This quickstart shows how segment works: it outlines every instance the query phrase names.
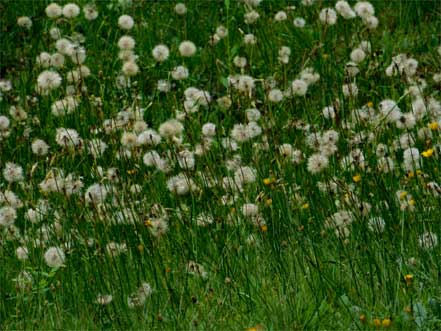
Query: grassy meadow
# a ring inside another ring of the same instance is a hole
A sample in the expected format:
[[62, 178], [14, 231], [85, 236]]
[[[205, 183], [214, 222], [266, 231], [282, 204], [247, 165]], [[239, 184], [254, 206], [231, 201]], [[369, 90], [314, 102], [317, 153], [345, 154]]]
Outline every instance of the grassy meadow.
[[209, 0], [164, 1], [142, 0], [74, 1], [0, 0], [0, 326], [1, 330], [234, 330], [441, 330], [441, 20], [441, 3], [437, 1]]

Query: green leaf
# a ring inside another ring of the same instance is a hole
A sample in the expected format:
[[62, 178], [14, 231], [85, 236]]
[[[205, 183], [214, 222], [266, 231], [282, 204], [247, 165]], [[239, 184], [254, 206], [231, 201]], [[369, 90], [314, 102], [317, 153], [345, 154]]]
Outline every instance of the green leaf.
[[416, 325], [417, 323], [418, 328], [420, 328], [423, 326], [425, 321], [427, 317], [427, 312], [425, 308], [422, 303], [419, 302], [414, 304], [413, 308], [415, 320]]
[[220, 79], [220, 80], [222, 84], [225, 88], [228, 88], [228, 79], [226, 77], [222, 76]]

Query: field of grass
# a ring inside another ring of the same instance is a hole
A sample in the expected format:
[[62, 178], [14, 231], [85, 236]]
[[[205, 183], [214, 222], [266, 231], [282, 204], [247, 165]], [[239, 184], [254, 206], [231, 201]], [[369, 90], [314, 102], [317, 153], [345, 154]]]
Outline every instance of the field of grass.
[[189, 0], [184, 2], [152, 0], [67, 1], [1, 0], [0, 5], [0, 324], [2, 330], [128, 329], [145, 330], [441, 330], [441, 3], [437, 1], [411, 1], [233, 0]]

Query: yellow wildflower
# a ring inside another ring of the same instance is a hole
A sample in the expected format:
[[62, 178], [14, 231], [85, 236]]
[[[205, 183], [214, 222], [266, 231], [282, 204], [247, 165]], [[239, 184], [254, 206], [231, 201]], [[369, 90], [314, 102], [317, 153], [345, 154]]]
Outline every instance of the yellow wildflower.
[[382, 325], [382, 326], [386, 328], [390, 326], [391, 324], [391, 320], [389, 318], [385, 318], [384, 320], [383, 318]]
[[405, 281], [407, 286], [408, 286], [412, 285], [413, 279], [413, 275], [409, 274], [408, 274], [404, 276]]
[[421, 153], [422, 156], [427, 158], [432, 156], [434, 152], [434, 150], [433, 149], [429, 149]]
[[428, 127], [432, 130], [437, 130], [439, 126], [437, 122], [432, 122], [428, 124]]
[[263, 179], [263, 184], [267, 186], [274, 183], [275, 182], [275, 178], [273, 177], [270, 177]]
[[356, 183], [361, 181], [361, 175], [358, 174], [352, 177], [352, 178], [355, 183], [356, 181]]
[[406, 191], [402, 191], [399, 196], [400, 200], [402, 200], [406, 197], [408, 193]]
[[265, 328], [261, 325], [255, 325], [257, 326], [250, 327], [245, 330], [247, 331], [260, 331], [264, 329]]

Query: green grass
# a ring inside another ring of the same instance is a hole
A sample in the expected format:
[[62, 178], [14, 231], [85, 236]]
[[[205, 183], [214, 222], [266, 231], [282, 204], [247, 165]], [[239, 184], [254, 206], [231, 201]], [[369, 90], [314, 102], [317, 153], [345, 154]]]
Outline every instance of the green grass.
[[[440, 85], [433, 76], [441, 71], [441, 4], [435, 1], [372, 1], [380, 25], [374, 31], [366, 28], [359, 17], [346, 21], [339, 15], [336, 25], [326, 26], [317, 19], [322, 8], [335, 6], [335, 2], [318, 1], [310, 7], [289, 0], [264, 1], [255, 9], [261, 16], [254, 25], [245, 25], [243, 16], [249, 9], [239, 1], [185, 1], [188, 13], [181, 17], [174, 12], [175, 1], [135, 1], [125, 7], [114, 1], [97, 1], [98, 19], [88, 22], [82, 13], [75, 19], [50, 20], [44, 14], [49, 1], [0, 1], [0, 79], [10, 79], [13, 89], [1, 94], [0, 113], [10, 119], [10, 135], [0, 139], [0, 170], [10, 161], [22, 166], [25, 180], [11, 183], [0, 177], [0, 209], [8, 204], [1, 192], [13, 191], [22, 202], [13, 226], [0, 226], [0, 327], [5, 330], [28, 329], [48, 330], [59, 329], [237, 330], [365, 330], [376, 329], [375, 320], [388, 324], [377, 328], [400, 330], [436, 330], [441, 328], [441, 245], [425, 250], [419, 243], [420, 236], [429, 231], [441, 239], [441, 197], [426, 187], [431, 181], [440, 184], [440, 127], [440, 112], [423, 116], [412, 129], [398, 129], [394, 123], [363, 121], [353, 111], [370, 104], [377, 115], [383, 99], [395, 100], [402, 112], [411, 112], [413, 98], [405, 92], [411, 85], [405, 74], [389, 77], [384, 73], [395, 55], [403, 53], [419, 62], [415, 78], [424, 78], [427, 83], [421, 97], [441, 102]], [[55, 70], [63, 77], [62, 86], [45, 96], [35, 92], [37, 77], [44, 69], [36, 65], [36, 56], [45, 51], [53, 54], [56, 50], [48, 30], [57, 25], [65, 38], [79, 31], [85, 38], [86, 64], [92, 72], [73, 93], [80, 104], [71, 114], [55, 118], [50, 105], [66, 96], [67, 72], [77, 67], [67, 56], [64, 68]], [[135, 120], [106, 135], [102, 121], [115, 118], [122, 109], [145, 108], [142, 119], [152, 130], [184, 110], [184, 92], [189, 86], [208, 91], [214, 100], [180, 121], [184, 124], [181, 146], [165, 139], [156, 147], [137, 146], [130, 149], [132, 157], [117, 156], [123, 131], [132, 132]], [[338, 131], [337, 152], [329, 157], [329, 167], [314, 175], [307, 171], [307, 160], [316, 151], [308, 145], [301, 123], [310, 126], [309, 132]], [[119, 89], [115, 82], [124, 63], [118, 58], [118, 39], [125, 34], [134, 37], [139, 73], [131, 79], [132, 87]], [[240, 145], [236, 151], [223, 147], [222, 138], [229, 137], [235, 124], [247, 122], [246, 109], [259, 108], [262, 134]], [[270, 79], [284, 92], [307, 66], [320, 75], [320, 80], [309, 86], [307, 94], [272, 103], [267, 99]], [[69, 196], [63, 192], [44, 192], [38, 185], [55, 169], [61, 169], [65, 175], [72, 174], [84, 184], [78, 193]], [[209, 121], [217, 127], [209, 152], [197, 157], [194, 170], [182, 170], [177, 159], [183, 149], [194, 151], [201, 142], [202, 126]], [[239, 155], [242, 164], [256, 170], [256, 180], [240, 191], [222, 188], [222, 178], [235, 175], [226, 162]], [[433, 149], [433, 156], [422, 158], [421, 171], [407, 171], [403, 166], [403, 147], [395, 141], [406, 132], [416, 137], [415, 147], [421, 152]], [[256, 79], [256, 87], [251, 99], [227, 84], [228, 76], [241, 73], [232, 61], [237, 56], [246, 56], [248, 63], [242, 73]], [[345, 75], [344, 67], [361, 41], [370, 41], [372, 50], [358, 66], [360, 73], [352, 80]], [[75, 128], [83, 140], [84, 148], [64, 149], [55, 142], [56, 128]], [[332, 215], [345, 210], [353, 213], [349, 237], [342, 238], [326, 225]], [[167, 179], [182, 172], [200, 188], [182, 196], [168, 190]], [[102, 205], [87, 204], [85, 192], [94, 182], [104, 184], [110, 192]], [[145, 152], [155, 150], [170, 162], [171, 170], [168, 174], [142, 163]], [[130, 308], [126, 299], [146, 281], [154, 290], [141, 307]], [[387, 174], [378, 170], [377, 144], [386, 143], [395, 168]], [[43, 257], [50, 246], [64, 247], [65, 265], [50, 269]], [[267, 224], [258, 226], [241, 214], [244, 203], [255, 203]], [[25, 215], [30, 208], [37, 208], [40, 200], [46, 200], [50, 208], [39, 223], [31, 223]], [[109, 146], [101, 158], [94, 159], [88, 152], [87, 141], [99, 137]], [[341, 162], [356, 147], [363, 151], [366, 166], [350, 168]], [[168, 231], [159, 237], [153, 235], [151, 222], [158, 218], [158, 204], [166, 215]], [[299, 164], [292, 163], [278, 151], [285, 142], [305, 155]], [[170, 58], [158, 64], [150, 53], [158, 43], [170, 47]], [[192, 40], [198, 48], [194, 57], [180, 57], [178, 47], [183, 40]], [[50, 145], [48, 156], [33, 155], [31, 144], [37, 137]], [[191, 72], [187, 80], [174, 81], [169, 72], [178, 65], [185, 65]], [[136, 23], [133, 29], [124, 33], [117, 25], [119, 15], [131, 15]], [[228, 28], [228, 36], [212, 46], [207, 43], [220, 24]], [[368, 219], [379, 216], [385, 220], [384, 233], [369, 231]], [[110, 242], [126, 244], [126, 251], [113, 258], [106, 250]], [[278, 49], [284, 45], [292, 48], [289, 65], [278, 62]], [[27, 113], [26, 121], [13, 120], [9, 112], [11, 106], [21, 106]], [[359, 91], [357, 96], [344, 97], [341, 85], [355, 81]], [[189, 260], [201, 264], [207, 273], [206, 278], [188, 272]], [[18, 16], [30, 16], [33, 24], [29, 31], [16, 25]], [[335, 120], [323, 118], [322, 108], [332, 105], [338, 110]], [[274, 22], [274, 15], [294, 4], [285, 22]], [[161, 78], [173, 83], [170, 92], [158, 92], [157, 83]], [[33, 279], [20, 289], [16, 278], [25, 270]], [[98, 294], [111, 294], [114, 300], [106, 306], [96, 303]], [[212, 216], [213, 222], [205, 227], [196, 223], [201, 213]], [[431, 125], [431, 139], [418, 139], [418, 130]], [[253, 46], [243, 44], [243, 34], [255, 34], [258, 43]], [[24, 245], [30, 258], [19, 261], [15, 250]], [[295, 28], [292, 22], [296, 16], [306, 19], [305, 29]], [[119, 180], [113, 181], [105, 175], [108, 168], [117, 168]], [[224, 110], [216, 101], [229, 95], [232, 105]], [[320, 182], [335, 186], [333, 193], [319, 190]], [[362, 133], [371, 136], [357, 144], [353, 138]], [[131, 192], [131, 185], [140, 184], [140, 192]], [[209, 186], [199, 173], [217, 184]], [[400, 208], [408, 196], [411, 206]], [[408, 194], [397, 199], [399, 189]], [[412, 275], [413, 280], [406, 283], [405, 275]]]

